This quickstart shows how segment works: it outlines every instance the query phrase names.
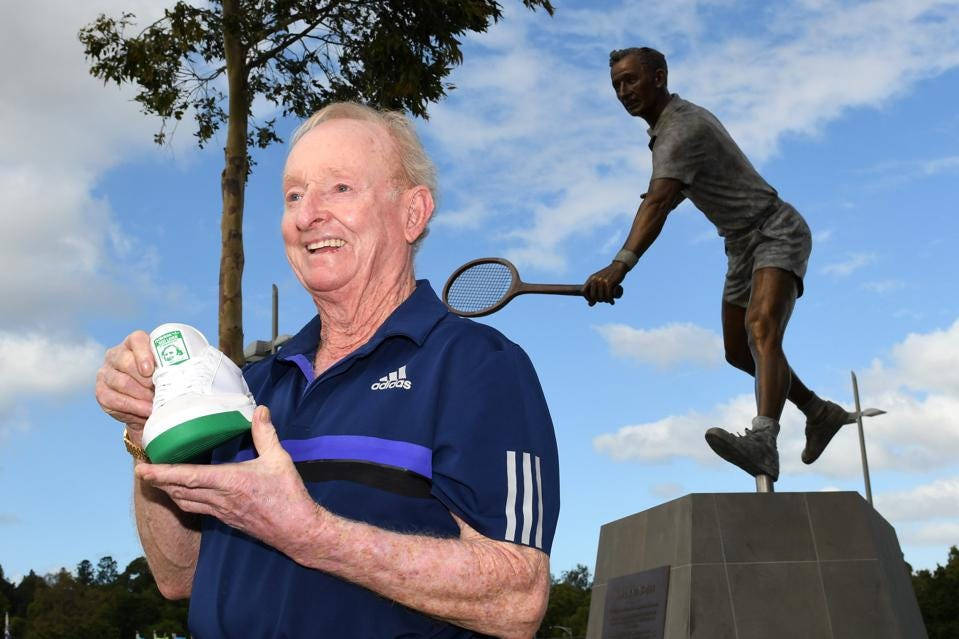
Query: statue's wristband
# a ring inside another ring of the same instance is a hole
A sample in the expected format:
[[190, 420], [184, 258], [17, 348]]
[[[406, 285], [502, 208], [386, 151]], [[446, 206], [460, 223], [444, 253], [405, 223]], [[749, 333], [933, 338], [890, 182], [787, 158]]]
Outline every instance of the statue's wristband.
[[621, 249], [611, 261], [623, 263], [627, 267], [627, 272], [633, 268], [638, 263], [638, 256], [633, 252], [627, 249]]

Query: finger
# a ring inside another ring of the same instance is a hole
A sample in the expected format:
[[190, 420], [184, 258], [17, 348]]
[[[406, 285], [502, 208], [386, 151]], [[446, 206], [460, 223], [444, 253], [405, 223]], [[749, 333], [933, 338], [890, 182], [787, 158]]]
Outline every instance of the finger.
[[120, 370], [104, 365], [98, 372], [98, 382], [102, 381], [107, 387], [120, 393], [134, 398], [152, 402], [154, 394], [152, 387], [145, 387], [141, 382], [138, 373], [136, 378], [132, 377], [128, 374]]
[[226, 465], [211, 466], [190, 464], [141, 464], [135, 467], [134, 472], [140, 479], [160, 488], [167, 486], [180, 486], [188, 488], [200, 488], [219, 489], [228, 482]]
[[154, 359], [150, 343], [149, 335], [142, 330], [138, 330], [127, 336], [123, 343], [132, 353], [136, 363], [136, 367], [141, 376], [146, 377], [152, 376], [154, 369]]
[[116, 370], [127, 375], [142, 387], [149, 389], [153, 389], [152, 376], [152, 368], [150, 374], [144, 376], [141, 371], [136, 359], [137, 355], [125, 342], [108, 350], [105, 357], [103, 368]]
[[116, 419], [124, 423], [142, 424], [152, 412], [152, 401], [141, 400], [118, 392], [104, 385], [98, 384], [96, 388], [95, 397], [103, 410]]
[[460, 539], [484, 539], [483, 535], [470, 526], [467, 522], [455, 513], [450, 510], [450, 514], [454, 521], [460, 529]]
[[185, 499], [176, 498], [170, 495], [170, 498], [182, 511], [195, 514], [216, 516], [216, 510], [210, 505], [203, 502], [199, 502]]
[[227, 498], [222, 491], [205, 488], [193, 488], [177, 485], [166, 485], [159, 488], [176, 501], [188, 501], [200, 504], [204, 504], [218, 511], [224, 511], [227, 504]]
[[594, 278], [595, 277], [591, 277], [584, 286], [582, 294], [589, 304], [589, 306], [593, 306], [595, 303], [595, 292], [596, 282]]
[[283, 449], [274, 426], [272, 424], [269, 410], [267, 406], [263, 405], [257, 407], [254, 412], [252, 426], [252, 435], [254, 447], [261, 458], [272, 454], [278, 454], [286, 455], [286, 451]]

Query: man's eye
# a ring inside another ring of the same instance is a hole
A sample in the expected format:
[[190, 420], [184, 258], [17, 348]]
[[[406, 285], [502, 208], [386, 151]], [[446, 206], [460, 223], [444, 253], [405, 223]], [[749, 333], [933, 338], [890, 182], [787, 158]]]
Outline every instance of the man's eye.
[[300, 201], [303, 198], [302, 193], [296, 192], [292, 192], [287, 194], [286, 201], [291, 203]]
[[351, 189], [348, 185], [340, 183], [335, 185], [334, 190], [336, 192], [341, 193], [350, 191]]

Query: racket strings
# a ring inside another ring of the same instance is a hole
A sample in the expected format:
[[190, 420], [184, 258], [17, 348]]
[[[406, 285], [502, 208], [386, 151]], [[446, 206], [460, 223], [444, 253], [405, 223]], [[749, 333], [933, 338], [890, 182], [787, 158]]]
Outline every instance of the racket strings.
[[447, 304], [455, 311], [465, 313], [472, 313], [481, 311], [494, 306], [501, 301], [510, 289], [513, 283], [513, 278], [510, 269], [501, 263], [480, 263], [462, 271], [449, 286], [447, 294]]

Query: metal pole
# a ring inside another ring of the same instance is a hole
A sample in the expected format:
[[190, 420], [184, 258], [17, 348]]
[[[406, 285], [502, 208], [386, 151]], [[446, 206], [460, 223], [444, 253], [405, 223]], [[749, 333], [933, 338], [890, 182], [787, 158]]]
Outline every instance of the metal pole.
[[870, 505], [873, 504], [866, 449], [865, 446], [863, 425], [857, 379], [855, 372], [851, 371], [852, 382], [856, 413], [856, 419], [858, 427], [859, 438], [864, 479], [865, 483], [866, 497]]
[[276, 342], [278, 335], [278, 289], [276, 285], [272, 283], [272, 326], [271, 349], [271, 353], [276, 353]]
[[775, 492], [774, 487], [774, 483], [771, 477], [765, 474], [755, 475], [756, 488], [756, 492], [761, 493], [770, 493]]

